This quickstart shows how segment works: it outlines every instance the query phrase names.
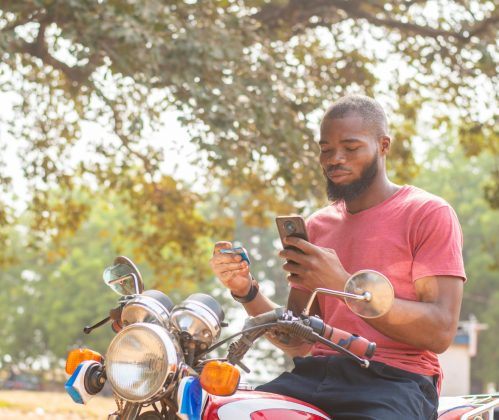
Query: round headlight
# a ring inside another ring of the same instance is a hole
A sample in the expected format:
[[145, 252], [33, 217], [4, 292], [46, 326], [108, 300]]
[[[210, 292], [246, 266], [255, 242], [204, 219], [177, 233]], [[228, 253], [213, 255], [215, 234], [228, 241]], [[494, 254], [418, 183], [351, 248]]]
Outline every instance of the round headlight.
[[173, 390], [174, 386], [173, 382], [177, 374], [179, 363], [183, 361], [183, 354], [175, 338], [166, 330], [158, 325], [138, 323], [125, 328], [115, 336], [108, 349], [106, 357], [106, 369], [107, 377], [114, 391], [122, 398], [129, 401], [138, 403], [158, 400]]
[[140, 322], [158, 324], [167, 329], [170, 313], [174, 306], [173, 302], [162, 292], [155, 290], [149, 290], [140, 295], [136, 296], [127, 303], [123, 309], [121, 319], [124, 326], [126, 326]]
[[182, 338], [188, 337], [188, 341], [191, 340], [200, 345], [201, 351], [208, 347], [220, 337], [222, 323], [224, 319], [224, 312], [221, 306], [215, 299], [208, 295], [199, 293], [193, 295], [175, 307], [170, 316], [170, 325], [179, 333]]

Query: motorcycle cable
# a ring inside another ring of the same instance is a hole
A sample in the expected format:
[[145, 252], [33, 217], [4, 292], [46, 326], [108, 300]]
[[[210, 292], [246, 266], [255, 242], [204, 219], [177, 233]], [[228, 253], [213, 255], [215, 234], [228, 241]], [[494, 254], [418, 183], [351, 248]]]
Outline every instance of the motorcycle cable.
[[229, 360], [225, 357], [226, 358], [220, 358], [206, 359], [200, 362], [196, 367], [196, 369], [197, 369], [202, 366], [203, 366], [207, 363], [214, 361], [218, 361], [225, 362]]
[[223, 340], [216, 343], [212, 346], [206, 350], [197, 357], [197, 360], [219, 347], [223, 345], [232, 339], [236, 337], [245, 333], [261, 329], [276, 327], [277, 323], [267, 323], [269, 324], [264, 324], [243, 330], [230, 336]]
[[[313, 338], [317, 341], [321, 343], [359, 363], [362, 368], [368, 368], [370, 364], [368, 360], [361, 358], [347, 350], [337, 344], [330, 341], [322, 337], [316, 333], [312, 333]], [[245, 333], [261, 329], [265, 329], [274, 327], [278, 326], [277, 322], [275, 323], [263, 324], [258, 326], [246, 329], [234, 334], [223, 340], [215, 344], [199, 355], [197, 359], [198, 360], [202, 357], [236, 337]]]

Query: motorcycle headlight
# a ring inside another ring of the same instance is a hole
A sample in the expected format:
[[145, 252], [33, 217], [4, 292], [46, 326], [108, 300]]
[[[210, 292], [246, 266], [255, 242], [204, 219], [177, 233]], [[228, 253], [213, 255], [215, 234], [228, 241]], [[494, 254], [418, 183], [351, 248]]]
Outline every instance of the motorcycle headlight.
[[199, 293], [193, 295], [175, 307], [170, 316], [170, 324], [180, 335], [181, 339], [192, 340], [199, 345], [200, 350], [204, 350], [220, 337], [222, 323], [224, 320], [224, 312], [221, 306], [215, 299], [208, 295]]
[[125, 328], [115, 336], [108, 349], [106, 357], [106, 369], [107, 377], [114, 391], [122, 398], [128, 401], [139, 403], [157, 401], [173, 391], [175, 378], [178, 372], [178, 366], [183, 360], [183, 354], [175, 338], [165, 329], [157, 325], [151, 324], [137, 323]]
[[170, 313], [173, 309], [174, 305], [170, 298], [160, 291], [154, 290], [149, 290], [140, 295], [136, 296], [127, 303], [123, 309], [121, 319], [124, 326], [126, 326], [140, 322], [157, 324], [167, 329]]

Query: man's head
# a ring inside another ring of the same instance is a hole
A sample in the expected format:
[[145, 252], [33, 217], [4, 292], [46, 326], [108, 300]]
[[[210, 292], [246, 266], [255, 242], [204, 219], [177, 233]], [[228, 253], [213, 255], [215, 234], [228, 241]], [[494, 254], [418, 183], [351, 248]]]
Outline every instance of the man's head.
[[327, 183], [327, 196], [330, 201], [341, 200], [349, 201], [357, 198], [373, 184], [379, 173], [384, 171], [385, 156], [389, 149], [391, 140], [388, 136], [388, 122], [383, 109], [374, 99], [361, 95], [348, 95], [335, 102], [327, 109], [320, 126], [321, 137], [319, 143], [321, 149], [320, 161]]

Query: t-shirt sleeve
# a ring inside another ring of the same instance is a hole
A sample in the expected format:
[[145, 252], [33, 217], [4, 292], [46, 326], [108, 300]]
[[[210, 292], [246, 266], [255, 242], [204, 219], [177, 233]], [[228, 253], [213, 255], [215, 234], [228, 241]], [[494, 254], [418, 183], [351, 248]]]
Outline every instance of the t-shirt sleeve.
[[440, 207], [423, 217], [416, 230], [414, 256], [412, 270], [412, 281], [425, 277], [442, 275], [459, 277], [466, 281], [462, 252], [463, 240], [461, 228], [456, 214], [450, 206], [446, 206]]

